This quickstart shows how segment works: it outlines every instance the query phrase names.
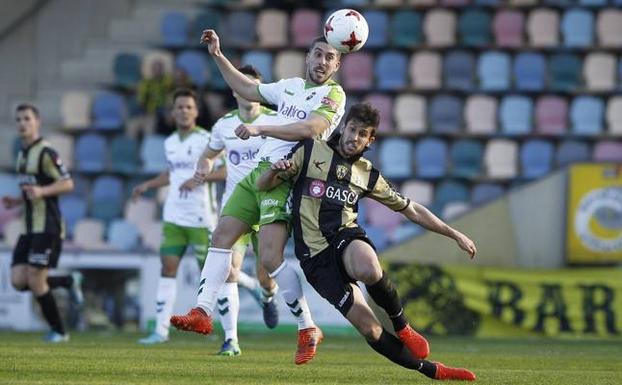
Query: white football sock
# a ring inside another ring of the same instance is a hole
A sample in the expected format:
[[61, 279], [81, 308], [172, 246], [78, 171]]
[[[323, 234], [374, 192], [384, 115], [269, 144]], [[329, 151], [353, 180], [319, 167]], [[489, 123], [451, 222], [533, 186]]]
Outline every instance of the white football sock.
[[285, 301], [291, 313], [296, 317], [298, 325], [298, 330], [304, 329], [315, 326], [310, 311], [303, 293], [299, 278], [294, 269], [285, 260], [274, 272], [268, 274], [271, 278], [275, 279], [279, 287], [279, 290]]
[[245, 273], [244, 271], [240, 270], [239, 274], [238, 285], [250, 291], [251, 291], [255, 290], [259, 283], [258, 283], [257, 279]]
[[225, 335], [225, 340], [229, 339], [233, 339], [237, 340], [237, 324], [240, 305], [239, 300], [238, 285], [235, 283], [225, 283], [222, 287], [217, 303], [217, 308]]
[[176, 297], [176, 278], [172, 277], [163, 277], [161, 276], [158, 281], [158, 284], [156, 296], [156, 323], [155, 332], [161, 336], [168, 337], [169, 333], [170, 319], [173, 309]]
[[201, 277], [197, 297], [197, 306], [202, 308], [206, 312], [211, 315], [214, 309], [216, 300], [221, 288], [225, 282], [230, 272], [232, 257], [232, 249], [222, 249], [210, 247], [201, 273]]

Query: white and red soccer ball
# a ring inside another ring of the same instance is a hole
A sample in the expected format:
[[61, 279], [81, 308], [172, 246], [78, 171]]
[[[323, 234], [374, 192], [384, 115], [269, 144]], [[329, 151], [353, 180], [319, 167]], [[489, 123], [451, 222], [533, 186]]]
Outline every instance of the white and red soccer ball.
[[368, 37], [369, 30], [368, 25], [365, 19], [358, 11], [350, 9], [341, 9], [331, 14], [327, 19], [324, 26], [324, 35], [328, 43], [337, 50], [342, 53], [348, 53], [358, 51], [365, 43]]

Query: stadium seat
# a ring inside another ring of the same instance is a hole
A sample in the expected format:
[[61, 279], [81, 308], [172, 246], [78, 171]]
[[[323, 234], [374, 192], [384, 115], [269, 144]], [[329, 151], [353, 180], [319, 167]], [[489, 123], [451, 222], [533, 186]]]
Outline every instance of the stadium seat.
[[423, 23], [421, 14], [417, 12], [409, 10], [397, 10], [392, 18], [390, 26], [390, 33], [391, 43], [393, 47], [413, 49], [423, 42], [422, 22]]
[[110, 156], [111, 170], [114, 172], [130, 174], [136, 173], [139, 168], [139, 149], [137, 141], [135, 139], [122, 135], [118, 135], [112, 141], [110, 147]]
[[579, 4], [583, 6], [592, 7], [602, 7], [607, 5], [607, 0], [579, 0]]
[[411, 140], [400, 138], [388, 138], [381, 141], [379, 148], [379, 164], [381, 172], [388, 178], [409, 178], [412, 174], [412, 167], [413, 163], [412, 158], [413, 148]]
[[426, 101], [424, 97], [411, 94], [400, 94], [395, 98], [394, 107], [394, 112], [393, 116], [396, 125], [397, 131], [408, 133], [420, 133], [424, 132], [427, 126], [426, 115]]
[[567, 47], [589, 47], [593, 45], [594, 35], [594, 17], [592, 13], [584, 9], [570, 9], [565, 12], [561, 24], [561, 29], [564, 40], [564, 45]]
[[141, 79], [141, 60], [137, 55], [129, 53], [121, 53], [116, 56], [114, 60], [113, 69], [115, 80], [115, 85], [131, 89], [135, 88], [138, 83]]
[[271, 53], [264, 51], [248, 51], [243, 54], [241, 61], [242, 65], [250, 65], [257, 69], [261, 73], [262, 77], [262, 82], [267, 83], [273, 82], [272, 69], [273, 71], [273, 58]]
[[579, 135], [598, 135], [603, 133], [604, 103], [602, 99], [596, 97], [584, 95], [575, 98], [572, 103], [570, 113], [571, 124], [573, 133]]
[[614, 96], [609, 99], [607, 106], [607, 123], [609, 130], [609, 134], [618, 136], [622, 136], [622, 96]]
[[204, 30], [209, 29], [213, 29], [216, 31], [221, 31], [223, 30], [222, 26], [224, 17], [222, 13], [212, 8], [207, 8], [197, 14], [190, 23], [189, 30], [190, 43], [199, 44], [199, 38]]
[[386, 51], [378, 54], [374, 67], [374, 72], [376, 80], [376, 87], [380, 90], [400, 90], [406, 88], [408, 84], [407, 77], [407, 72], [408, 60], [406, 54], [396, 51]]
[[452, 11], [439, 8], [435, 8], [426, 13], [423, 24], [424, 35], [425, 35], [427, 45], [434, 47], [445, 47], [454, 45], [456, 42], [456, 16]]
[[410, 222], [408, 222], [403, 224], [393, 231], [390, 235], [393, 243], [399, 243], [407, 241], [418, 235], [423, 233], [424, 231], [422, 227]]
[[471, 201], [472, 205], [480, 205], [488, 202], [500, 197], [504, 194], [504, 189], [501, 185], [493, 183], [479, 183], [472, 188], [471, 195]]
[[299, 48], [307, 48], [312, 40], [317, 36], [322, 35], [322, 24], [321, 15], [317, 10], [311, 9], [295, 9], [292, 15], [290, 25], [290, 34], [294, 47]]
[[467, 5], [472, 1], [470, 0], [439, 0], [439, 5], [449, 7], [462, 7]]
[[300, 74], [304, 73], [305, 63], [305, 55], [297, 51], [281, 51], [276, 55], [274, 67], [274, 73], [275, 79], [282, 79], [300, 76]]
[[444, 95], [440, 94], [432, 98], [430, 102], [428, 118], [431, 132], [442, 134], [451, 134], [458, 133], [462, 129], [463, 103], [459, 97], [448, 95]]
[[524, 142], [521, 148], [520, 160], [521, 162], [522, 177], [529, 179], [538, 178], [544, 176], [550, 172], [552, 168], [554, 155], [554, 148], [551, 142], [536, 139]]
[[378, 251], [384, 250], [388, 245], [388, 236], [387, 231], [381, 227], [373, 226], [370, 225], [365, 228], [367, 236], [369, 237]]
[[445, 88], [453, 90], [468, 91], [474, 89], [475, 57], [467, 51], [452, 51], [445, 56], [443, 68], [444, 80]]
[[217, 91], [228, 91], [230, 90], [218, 68], [214, 60], [207, 60], [207, 71], [209, 75], [208, 77], [209, 89]]
[[121, 179], [111, 176], [102, 175], [96, 178], [93, 184], [91, 199], [90, 217], [101, 220], [107, 223], [121, 215], [123, 204], [123, 185]]
[[167, 163], [164, 151], [164, 145], [165, 137], [158, 135], [149, 135], [144, 138], [141, 144], [140, 152], [140, 156], [143, 166], [143, 171], [149, 173], [159, 173], [167, 169]]
[[616, 87], [616, 60], [614, 54], [602, 53], [591, 53], [586, 56], [584, 63], [584, 77], [586, 81], [586, 85], [589, 90], [596, 91], [613, 91]]
[[594, 147], [593, 154], [593, 160], [599, 162], [615, 162], [622, 163], [622, 143], [619, 141], [606, 141], [598, 141]]
[[265, 9], [260, 11], [257, 17], [256, 32], [257, 30], [258, 43], [260, 47], [273, 48], [285, 47], [288, 43], [288, 16], [285, 11], [277, 9]]
[[585, 162], [590, 160], [590, 151], [589, 146], [586, 142], [582, 141], [564, 141], [558, 145], [555, 158], [555, 163], [558, 167], [562, 167], [576, 162]]
[[188, 40], [189, 20], [187, 14], [172, 11], [165, 13], [162, 19], [160, 27], [160, 31], [163, 44], [167, 46], [181, 46], [187, 44]]
[[76, 223], [86, 217], [87, 209], [87, 203], [85, 198], [74, 193], [69, 195], [62, 195], [59, 199], [60, 210], [66, 223], [67, 234], [71, 237], [73, 236]]
[[74, 140], [73, 136], [59, 132], [54, 132], [44, 137], [49, 142], [56, 151], [60, 157], [67, 169], [72, 170], [74, 167]]
[[481, 47], [488, 46], [491, 42], [491, 17], [489, 13], [480, 9], [468, 9], [460, 15], [458, 23], [458, 31], [460, 43], [468, 47]]
[[91, 108], [91, 100], [90, 96], [87, 92], [79, 91], [70, 91], [64, 93], [61, 102], [60, 111], [62, 122], [62, 127], [65, 129], [76, 130], [88, 128], [91, 124], [91, 118], [90, 114]]
[[558, 135], [566, 133], [568, 126], [568, 104], [565, 98], [554, 96], [542, 96], [537, 100], [535, 115], [535, 127], [537, 133], [549, 135]]
[[396, 229], [403, 221], [404, 217], [399, 213], [389, 209], [381, 203], [371, 199], [364, 199], [363, 202], [366, 207], [367, 215], [367, 223], [372, 226], [382, 227], [388, 233], [390, 233]]
[[152, 71], [154, 62], [158, 62], [163, 65], [165, 73], [170, 74], [173, 72], [174, 60], [174, 56], [171, 52], [162, 50], [151, 50], [143, 55], [142, 59], [141, 70], [142, 78], [148, 79], [153, 77]]
[[89, 178], [80, 174], [73, 173], [72, 176], [74, 187], [72, 194], [74, 194], [85, 197], [89, 196], [91, 188], [90, 183], [91, 185]]
[[492, 28], [494, 32], [496, 45], [499, 47], [516, 48], [521, 47], [523, 43], [524, 24], [525, 24], [523, 13], [517, 10], [501, 10], [495, 14], [493, 21]]
[[432, 184], [430, 182], [415, 180], [407, 180], [403, 185], [401, 189], [402, 195], [408, 198], [412, 201], [416, 202], [425, 206], [429, 205], [433, 200], [433, 193], [434, 189]]
[[75, 167], [77, 171], [84, 172], [101, 172], [105, 170], [107, 161], [107, 147], [106, 140], [103, 136], [92, 133], [80, 135], [75, 144]]
[[[16, 221], [20, 222], [21, 211], [20, 208], [16, 208], [8, 209], [2, 204], [0, 204], [0, 235], [4, 235], [5, 241], [6, 239], [5, 229], [11, 222]], [[17, 194], [11, 196], [17, 196]]]
[[12, 219], [5, 224], [3, 230], [4, 234], [4, 239], [9, 248], [14, 248], [16, 245], [19, 238], [22, 233], [23, 229], [23, 225], [21, 219]]
[[177, 55], [175, 62], [176, 67], [180, 68], [187, 73], [193, 84], [199, 87], [205, 86], [208, 80], [208, 59], [205, 53], [197, 50], [184, 50]]
[[514, 178], [517, 174], [517, 157], [518, 151], [516, 142], [505, 139], [493, 139], [487, 142], [484, 156], [484, 160], [487, 176], [493, 178]]
[[514, 76], [516, 89], [522, 91], [539, 91], [543, 90], [545, 86], [546, 70], [546, 65], [544, 56], [542, 54], [529, 52], [524, 52], [517, 55], [514, 62]]
[[140, 197], [135, 201], [129, 201], [125, 204], [124, 215], [125, 220], [135, 225], [139, 229], [146, 224], [155, 220], [157, 212], [157, 205], [154, 199], [144, 197]]
[[255, 12], [247, 11], [233, 11], [228, 13], [226, 20], [226, 35], [220, 35], [226, 46], [251, 49], [256, 47], [256, 32], [255, 28], [256, 24], [256, 16]]
[[448, 159], [448, 150], [446, 142], [440, 139], [434, 138], [426, 138], [417, 142], [415, 146], [415, 160], [416, 176], [422, 178], [437, 178], [445, 176], [446, 174]]
[[368, 90], [372, 88], [374, 79], [373, 72], [374, 66], [373, 61], [374, 59], [372, 55], [367, 52], [355, 52], [342, 57], [340, 73], [341, 71], [341, 85], [347, 90], [352, 90], [356, 91], [363, 90]]
[[387, 94], [368, 94], [364, 100], [368, 102], [377, 109], [379, 113], [380, 121], [378, 128], [378, 132], [394, 132], [395, 130], [392, 123], [393, 101], [391, 96]]
[[451, 175], [455, 177], [468, 178], [473, 178], [482, 174], [483, 156], [483, 146], [481, 142], [469, 139], [460, 139], [453, 143], [450, 150], [451, 168]]
[[537, 5], [539, 0], [509, 0], [509, 5], [519, 7], [526, 7], [533, 6]]
[[20, 181], [17, 175], [6, 173], [0, 171], [0, 197], [5, 196], [10, 196], [14, 197], [21, 196], [22, 193], [20, 187], [19, 188]]
[[550, 57], [549, 64], [549, 88], [554, 91], [560, 91], [564, 92], [573, 91], [580, 87], [581, 81], [581, 70], [582, 64], [580, 59], [576, 55], [568, 54], [555, 54]]
[[495, 6], [500, 5], [503, 0], [475, 0], [474, 3], [475, 5], [486, 6]]
[[470, 210], [470, 206], [468, 202], [450, 202], [445, 205], [441, 214], [441, 218], [447, 221], [453, 220], [459, 217]]
[[135, 225], [122, 219], [116, 219], [111, 222], [108, 228], [107, 235], [108, 243], [113, 249], [121, 251], [130, 251], [135, 249], [139, 244], [139, 232]]
[[480, 82], [480, 86], [482, 90], [491, 91], [502, 91], [510, 88], [510, 59], [508, 54], [496, 51], [491, 51], [480, 54], [478, 66], [478, 75]]
[[445, 180], [438, 184], [435, 193], [434, 201], [430, 208], [438, 215], [441, 215], [446, 205], [452, 202], [469, 202], [469, 190], [465, 184], [452, 180]]
[[530, 45], [533, 47], [543, 48], [548, 47], [555, 47], [559, 45], [559, 35], [558, 31], [559, 27], [559, 15], [556, 10], [543, 8], [531, 10], [528, 18], [526, 27]]
[[466, 131], [471, 134], [482, 134], [489, 135], [494, 134], [497, 126], [497, 99], [491, 96], [481, 95], [471, 95], [466, 100], [464, 117], [466, 124]]
[[389, 18], [387, 12], [380, 10], [367, 10], [362, 13], [368, 24], [369, 28], [374, 33], [369, 33], [367, 41], [365, 45], [368, 48], [383, 48], [387, 46], [389, 42]]
[[610, 8], [612, 9], [604, 9], [598, 13], [597, 22], [597, 34], [600, 46], [604, 48], [618, 48], [622, 47], [622, 10]]
[[442, 67], [441, 58], [439, 54], [435, 52], [425, 51], [415, 52], [411, 57], [411, 60], [409, 70], [412, 86], [417, 90], [433, 90], [441, 88], [441, 69]]
[[410, 5], [424, 7], [429, 6], [427, 7], [436, 5], [437, 0], [407, 0], [407, 4]]
[[162, 222], [158, 221], [150, 222], [139, 229], [142, 242], [143, 246], [151, 251], [158, 252], [160, 248], [161, 239], [162, 235]]
[[126, 115], [126, 109], [124, 97], [118, 93], [107, 91], [102, 92], [98, 92], [94, 99], [92, 107], [92, 115], [93, 119], [92, 124], [92, 128], [103, 130], [110, 130], [122, 128], [123, 126]]
[[103, 240], [104, 234], [104, 225], [101, 220], [91, 219], [84, 219], [77, 222], [74, 229], [74, 235], [73, 239], [75, 244], [79, 247], [91, 251], [99, 251], [108, 249], [108, 247]]

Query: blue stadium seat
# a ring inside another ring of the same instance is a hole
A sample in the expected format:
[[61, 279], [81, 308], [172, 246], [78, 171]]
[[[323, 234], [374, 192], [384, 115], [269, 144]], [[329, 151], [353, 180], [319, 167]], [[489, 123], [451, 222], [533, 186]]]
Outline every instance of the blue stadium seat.
[[589, 47], [593, 44], [594, 36], [594, 17], [592, 12], [582, 9], [570, 9], [565, 12], [561, 24], [561, 30], [564, 40], [565, 47]]
[[388, 235], [385, 230], [381, 227], [376, 226], [368, 225], [365, 229], [367, 235], [371, 240], [375, 246], [378, 251], [384, 250], [388, 245]]
[[21, 196], [22, 192], [19, 186], [19, 180], [17, 176], [13, 174], [11, 174], [0, 172], [0, 197], [7, 195], [15, 197]]
[[457, 177], [472, 178], [481, 174], [483, 167], [483, 157], [484, 149], [482, 143], [478, 141], [469, 139], [462, 139], [454, 142], [451, 147], [450, 151], [451, 165], [451, 175]]
[[90, 216], [94, 218], [99, 219], [107, 223], [116, 218], [121, 216], [123, 204], [123, 185], [121, 179], [116, 177], [103, 175], [98, 177], [94, 182], [91, 197], [91, 205]]
[[575, 98], [572, 103], [570, 113], [571, 124], [573, 133], [579, 135], [600, 135], [604, 130], [603, 123], [605, 106], [603, 100], [597, 97], [584, 95]]
[[115, 84], [122, 87], [129, 88], [134, 88], [141, 79], [141, 60], [136, 54], [123, 53], [116, 56], [114, 60], [113, 70], [115, 79]]
[[405, 223], [400, 226], [391, 233], [392, 239], [394, 243], [400, 243], [408, 240], [424, 232], [424, 230], [421, 226], [408, 222], [410, 223]]
[[474, 1], [475, 5], [492, 6], [496, 6], [500, 4], [503, 1], [501, 0], [476, 0]]
[[517, 89], [523, 91], [539, 91], [544, 90], [546, 74], [546, 65], [544, 55], [538, 53], [524, 52], [516, 56], [514, 63], [514, 76]]
[[422, 26], [422, 17], [420, 13], [408, 10], [398, 10], [393, 16], [390, 27], [391, 38], [391, 42], [394, 47], [405, 48], [413, 48], [423, 41]]
[[167, 163], [164, 150], [164, 145], [165, 137], [160, 135], [151, 135], [144, 138], [141, 144], [140, 155], [143, 165], [143, 171], [149, 173], [158, 173], [167, 169]]
[[164, 45], [173, 46], [177, 46], [186, 45], [188, 38], [189, 21], [187, 16], [180, 12], [167, 12], [162, 19], [160, 27], [161, 37]]
[[408, 58], [405, 53], [394, 51], [388, 51], [380, 54], [378, 56], [375, 63], [374, 70], [378, 89], [383, 90], [398, 90], [406, 88], [408, 82], [407, 77]]
[[223, 15], [218, 11], [212, 8], [210, 8], [205, 10], [198, 13], [193, 19], [190, 24], [189, 31], [190, 43], [199, 44], [199, 38], [201, 35], [203, 30], [208, 29], [213, 29], [216, 31], [222, 31], [222, 26]]
[[90, 182], [88, 178], [79, 174], [75, 173], [72, 174], [72, 178], [74, 186], [72, 193], [73, 194], [84, 197], [88, 196], [90, 193]]
[[386, 47], [389, 41], [389, 18], [386, 12], [379, 10], [370, 10], [362, 13], [368, 24], [370, 33], [369, 34], [368, 39], [366, 43], [366, 47], [371, 48], [382, 48]]
[[217, 65], [214, 60], [207, 60], [207, 71], [209, 75], [209, 81], [208, 79], [209, 88], [215, 90], [221, 90], [219, 91], [229, 90], [228, 86], [218, 69]]
[[125, 251], [130, 251], [136, 249], [139, 244], [139, 232], [135, 225], [122, 219], [115, 219], [109, 225], [107, 234], [108, 242], [114, 249]]
[[80, 135], [76, 142], [74, 155], [76, 159], [74, 163], [77, 171], [84, 172], [103, 172], [106, 168], [107, 148], [106, 139], [101, 135], [93, 133]]
[[205, 53], [197, 50], [186, 50], [179, 53], [175, 60], [175, 65], [185, 71], [196, 86], [201, 87], [205, 86], [208, 80], [208, 61]]
[[555, 158], [555, 162], [557, 166], [561, 167], [577, 162], [582, 162], [591, 161], [591, 152], [588, 143], [581, 141], [564, 141], [558, 145], [558, 146]]
[[380, 169], [385, 176], [389, 178], [407, 178], [412, 176], [412, 158], [413, 148], [411, 140], [400, 138], [387, 138], [380, 143], [379, 156], [379, 161]]
[[446, 180], [439, 183], [435, 191], [434, 203], [431, 206], [432, 211], [438, 215], [442, 213], [445, 206], [446, 205], [451, 202], [469, 202], [469, 191], [466, 185], [463, 183], [452, 180]]
[[468, 9], [459, 16], [458, 27], [459, 41], [464, 45], [470, 47], [481, 47], [489, 45], [491, 42], [491, 17], [489, 13], [480, 9]]
[[502, 91], [510, 88], [510, 59], [509, 55], [501, 52], [493, 51], [489, 51], [480, 55], [478, 66], [478, 76], [480, 80], [480, 86], [482, 90], [489, 91]]
[[490, 201], [502, 196], [504, 193], [504, 189], [501, 185], [493, 183], [481, 183], [472, 188], [471, 195], [471, 203], [474, 205], [479, 205]]
[[242, 65], [251, 65], [257, 69], [261, 73], [262, 77], [262, 82], [267, 83], [273, 82], [272, 70], [273, 66], [273, 56], [269, 52], [263, 51], [247, 51], [242, 57]]
[[524, 135], [529, 133], [532, 131], [533, 123], [533, 101], [529, 98], [524, 96], [508, 95], [503, 98], [499, 110], [499, 114], [502, 131], [503, 134], [510, 135]]
[[575, 90], [580, 86], [581, 78], [582, 62], [580, 58], [575, 55], [569, 54], [555, 54], [550, 57], [549, 62], [549, 88], [555, 91], [559, 91], [566, 92]]
[[119, 129], [123, 127], [126, 111], [125, 101], [122, 95], [115, 92], [106, 91], [97, 93], [94, 99], [92, 107], [92, 127], [96, 129], [107, 130]]
[[426, 138], [426, 139], [419, 140], [415, 146], [415, 160], [416, 176], [423, 178], [437, 178], [445, 176], [446, 174], [448, 158], [448, 151], [447, 144], [443, 140], [435, 138]]
[[437, 95], [432, 99], [428, 108], [428, 116], [430, 128], [433, 133], [455, 133], [459, 132], [462, 126], [463, 110], [463, 103], [461, 98], [449, 95]]
[[255, 12], [243, 11], [234, 11], [229, 13], [227, 18], [226, 35], [221, 37], [227, 46], [230, 46], [244, 48], [252, 48], [256, 41], [256, 16]]
[[468, 91], [474, 89], [475, 58], [472, 54], [466, 51], [452, 51], [445, 56], [443, 70], [446, 88], [454, 90]]
[[[607, 0], [578, 0], [579, 4], [583, 6], [596, 7], [603, 7], [607, 5]], [[614, 3], [615, 5], [615, 0]]]
[[522, 146], [520, 152], [520, 160], [522, 171], [522, 177], [530, 179], [541, 177], [549, 173], [552, 169], [554, 154], [554, 147], [550, 142], [537, 139], [525, 141]]
[[137, 141], [133, 138], [123, 135], [119, 135], [112, 140], [110, 148], [110, 152], [111, 170], [115, 172], [131, 174], [137, 172], [139, 168], [139, 154]]
[[60, 211], [61, 211], [66, 224], [66, 228], [68, 236], [72, 236], [75, 225], [79, 220], [86, 218], [87, 208], [87, 203], [84, 197], [73, 193], [72, 194], [61, 196], [59, 200]]

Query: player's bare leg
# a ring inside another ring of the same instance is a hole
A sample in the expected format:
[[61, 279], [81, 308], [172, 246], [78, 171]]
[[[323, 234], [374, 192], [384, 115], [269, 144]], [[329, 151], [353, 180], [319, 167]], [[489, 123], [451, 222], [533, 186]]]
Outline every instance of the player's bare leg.
[[257, 272], [257, 277], [261, 290], [260, 300], [261, 304], [264, 322], [268, 328], [273, 329], [278, 325], [279, 319], [278, 309], [276, 303], [275, 296], [278, 290], [278, 286], [275, 280], [271, 278], [266, 270], [261, 263], [260, 258], [257, 258], [256, 268]]

